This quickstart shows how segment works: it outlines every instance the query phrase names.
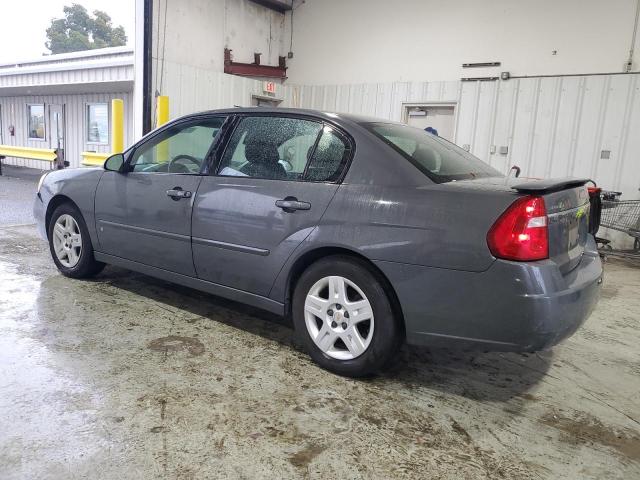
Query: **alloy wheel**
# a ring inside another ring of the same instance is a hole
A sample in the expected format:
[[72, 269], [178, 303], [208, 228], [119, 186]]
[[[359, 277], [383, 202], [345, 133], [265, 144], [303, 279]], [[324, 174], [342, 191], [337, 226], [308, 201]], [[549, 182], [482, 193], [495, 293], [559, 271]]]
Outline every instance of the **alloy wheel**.
[[76, 266], [80, 258], [82, 250], [82, 239], [79, 226], [75, 219], [70, 214], [63, 214], [56, 220], [53, 230], [53, 245], [56, 256], [62, 265], [68, 268], [72, 268]]
[[338, 360], [351, 360], [363, 354], [370, 345], [374, 331], [374, 318], [372, 306], [363, 291], [353, 282], [341, 276], [327, 276], [317, 281], [308, 292], [305, 301], [304, 312], [307, 331], [318, 348], [327, 355]]

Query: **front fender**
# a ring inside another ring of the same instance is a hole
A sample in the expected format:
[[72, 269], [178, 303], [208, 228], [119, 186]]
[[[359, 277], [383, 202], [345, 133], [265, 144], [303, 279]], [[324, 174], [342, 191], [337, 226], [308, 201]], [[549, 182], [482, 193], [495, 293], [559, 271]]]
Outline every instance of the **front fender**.
[[95, 223], [94, 205], [96, 188], [104, 171], [101, 167], [95, 168], [85, 168], [69, 169], [53, 171], [46, 176], [35, 199], [34, 212], [38, 226], [38, 230], [43, 237], [47, 239], [47, 223], [52, 212], [61, 202], [70, 201], [78, 208], [84, 218], [93, 246], [99, 246]]

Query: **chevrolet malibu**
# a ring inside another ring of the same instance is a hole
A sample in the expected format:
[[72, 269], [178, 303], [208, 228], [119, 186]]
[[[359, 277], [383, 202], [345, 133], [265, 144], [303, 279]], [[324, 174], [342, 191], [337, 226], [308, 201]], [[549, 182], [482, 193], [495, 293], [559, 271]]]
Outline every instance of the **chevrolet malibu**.
[[528, 351], [548, 348], [569, 336], [587, 319], [599, 296], [603, 270], [588, 223], [590, 206], [585, 179], [529, 180], [507, 177], [453, 144], [421, 130], [383, 120], [314, 111], [263, 108], [222, 110], [186, 116], [155, 130], [121, 154], [110, 156], [102, 168], [72, 169], [50, 172], [40, 180], [34, 208], [40, 234], [48, 241], [53, 260], [62, 274], [74, 278], [91, 277], [109, 263], [291, 317], [296, 333], [312, 358], [322, 367], [342, 375], [359, 376], [373, 374], [391, 359], [403, 341], [416, 345]]

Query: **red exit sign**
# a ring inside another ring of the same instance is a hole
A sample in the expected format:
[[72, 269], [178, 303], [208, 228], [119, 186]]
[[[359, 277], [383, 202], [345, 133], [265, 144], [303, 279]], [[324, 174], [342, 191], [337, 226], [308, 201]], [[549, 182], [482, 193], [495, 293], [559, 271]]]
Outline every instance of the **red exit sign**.
[[276, 90], [276, 83], [274, 82], [264, 82], [263, 89], [264, 92], [267, 93], [271, 94], [275, 94]]

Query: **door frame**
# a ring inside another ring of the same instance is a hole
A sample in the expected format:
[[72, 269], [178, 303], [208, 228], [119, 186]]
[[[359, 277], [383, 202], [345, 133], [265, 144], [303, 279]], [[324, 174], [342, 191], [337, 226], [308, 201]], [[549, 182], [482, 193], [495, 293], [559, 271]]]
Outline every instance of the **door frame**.
[[253, 106], [260, 107], [259, 102], [264, 101], [270, 102], [272, 104], [266, 108], [275, 108], [279, 107], [283, 100], [283, 99], [265, 95], [253, 94], [251, 96], [251, 105]]
[[449, 107], [453, 108], [454, 114], [454, 121], [452, 135], [452, 143], [455, 143], [457, 133], [459, 110], [457, 101], [417, 101], [413, 102], [402, 102], [402, 123], [408, 124], [409, 110], [416, 107], [432, 108], [445, 107]]
[[58, 138], [58, 131], [52, 127], [54, 127], [53, 122], [54, 112], [52, 112], [52, 107], [59, 107], [62, 118], [62, 156], [59, 167], [62, 168], [63, 163], [66, 159], [67, 155], [67, 149], [66, 144], [67, 140], [66, 131], [66, 105], [63, 103], [49, 103], [47, 106], [47, 112], [49, 127], [49, 148], [57, 148]]

